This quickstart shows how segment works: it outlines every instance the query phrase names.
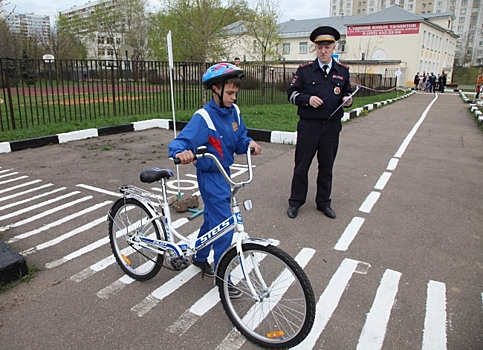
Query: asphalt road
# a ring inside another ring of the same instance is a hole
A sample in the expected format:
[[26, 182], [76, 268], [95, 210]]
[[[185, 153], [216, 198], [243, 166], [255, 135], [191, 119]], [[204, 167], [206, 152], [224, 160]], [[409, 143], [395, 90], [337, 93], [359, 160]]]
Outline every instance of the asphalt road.
[[[254, 182], [239, 194], [238, 199], [252, 199], [254, 210], [243, 212], [245, 227], [252, 237], [280, 239], [280, 247], [295, 257], [304, 247], [314, 249], [315, 253], [305, 268], [317, 299], [317, 319], [310, 335], [298, 349], [483, 349], [483, 136], [458, 94], [418, 94], [371, 112], [344, 125], [335, 169], [332, 201], [337, 220], [328, 219], [315, 209], [316, 162], [312, 165], [308, 200], [294, 220], [286, 216], [294, 153], [293, 145], [262, 143], [263, 153], [253, 158], [255, 177]], [[145, 282], [130, 282], [114, 262], [107, 239], [107, 213], [120, 185], [131, 184], [147, 188], [139, 180], [140, 170], [156, 166], [177, 169], [167, 157], [167, 145], [174, 135], [171, 130], [151, 129], [72, 142], [0, 155], [0, 226], [4, 232], [2, 238], [42, 270], [34, 279], [0, 295], [0, 343], [2, 349], [124, 349], [256, 349], [256, 345], [246, 342], [241, 346], [225, 341], [232, 327], [220, 304], [197, 316], [189, 309], [212, 288], [212, 281], [199, 275], [185, 281], [181, 274], [163, 269], [155, 278]], [[180, 170], [184, 196], [193, 193], [194, 167], [182, 166]], [[202, 217], [196, 217], [178, 229], [185, 234], [193, 233], [202, 223]], [[193, 213], [177, 213], [173, 219], [186, 218]], [[177, 283], [183, 286], [169, 291], [169, 286]]]

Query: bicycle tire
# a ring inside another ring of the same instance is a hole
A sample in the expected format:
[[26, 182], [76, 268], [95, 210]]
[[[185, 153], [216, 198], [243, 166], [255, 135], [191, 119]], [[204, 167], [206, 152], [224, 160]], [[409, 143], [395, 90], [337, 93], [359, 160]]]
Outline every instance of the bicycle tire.
[[[254, 300], [248, 286], [242, 276], [240, 262], [235, 248], [231, 249], [221, 261], [217, 274], [217, 282], [221, 301], [224, 309], [234, 326], [250, 341], [264, 348], [290, 348], [300, 343], [307, 337], [314, 323], [316, 310], [316, 301], [311, 285], [305, 273], [295, 260], [285, 252], [277, 247], [246, 243], [242, 245], [243, 254], [246, 259], [251, 261], [246, 272], [249, 276], [256, 291], [261, 300], [259, 301]], [[242, 293], [240, 297], [231, 299], [229, 295], [230, 282]], [[251, 264], [256, 263], [268, 289], [264, 289]]]
[[117, 262], [125, 273], [134, 279], [139, 281], [143, 281], [151, 279], [161, 270], [164, 256], [143, 248], [138, 245], [128, 242], [128, 238], [134, 234], [157, 239], [162, 239], [158, 228], [154, 222], [146, 223], [153, 216], [141, 201], [131, 198], [118, 200], [112, 208], [109, 215], [109, 236], [111, 248]]

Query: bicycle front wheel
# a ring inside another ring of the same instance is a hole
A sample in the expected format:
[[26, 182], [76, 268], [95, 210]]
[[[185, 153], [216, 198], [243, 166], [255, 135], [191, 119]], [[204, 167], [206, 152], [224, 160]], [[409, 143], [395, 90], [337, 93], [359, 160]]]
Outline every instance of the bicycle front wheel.
[[315, 299], [311, 285], [305, 273], [293, 258], [280, 249], [274, 246], [264, 246], [247, 243], [242, 248], [244, 257], [247, 264], [245, 274], [247, 274], [255, 290], [255, 295], [252, 295], [242, 271], [239, 258], [235, 248], [228, 252], [221, 262], [217, 274], [220, 297], [225, 311], [236, 328], [250, 341], [263, 347], [272, 348], [286, 348], [295, 346], [305, 339], [309, 333], [314, 323], [316, 307]]
[[132, 242], [136, 235], [160, 240], [161, 236], [158, 228], [153, 221], [148, 221], [153, 217], [148, 209], [139, 201], [132, 198], [123, 199], [115, 203], [109, 214], [109, 235], [111, 248], [116, 260], [126, 274], [135, 279], [141, 281], [147, 280], [152, 278], [160, 271], [163, 261], [163, 256], [153, 251], [143, 248], [137, 244]]

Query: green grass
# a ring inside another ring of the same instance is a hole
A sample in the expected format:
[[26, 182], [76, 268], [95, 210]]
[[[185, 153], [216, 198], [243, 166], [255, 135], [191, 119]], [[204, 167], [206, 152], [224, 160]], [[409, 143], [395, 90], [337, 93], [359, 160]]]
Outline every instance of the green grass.
[[[95, 119], [85, 119], [81, 121], [76, 120], [60, 122], [54, 124], [40, 125], [35, 125], [27, 129], [5, 131], [0, 133], [0, 142], [5, 142], [35, 138], [80, 130], [125, 124], [138, 121], [154, 119], [172, 119], [172, 112], [161, 112], [163, 113], [110, 117], [106, 117]], [[266, 130], [272, 130], [292, 132], [296, 131], [296, 126], [298, 121], [297, 108], [288, 103], [281, 104], [246, 106], [241, 107], [242, 115], [248, 128]], [[402, 96], [403, 92], [396, 92], [392, 92], [366, 97], [356, 97], [352, 107], [346, 110], [346, 111], [372, 103]], [[189, 121], [194, 111], [182, 111], [176, 112], [176, 120], [181, 121]]]

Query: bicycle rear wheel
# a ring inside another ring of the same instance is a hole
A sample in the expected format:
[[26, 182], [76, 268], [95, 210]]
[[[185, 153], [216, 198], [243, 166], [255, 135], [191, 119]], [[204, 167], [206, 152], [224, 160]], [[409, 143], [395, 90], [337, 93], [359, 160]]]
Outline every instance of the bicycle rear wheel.
[[160, 240], [161, 236], [157, 226], [153, 221], [147, 222], [153, 217], [144, 204], [137, 200], [132, 198], [118, 200], [112, 208], [109, 214], [109, 236], [111, 248], [118, 263], [126, 274], [135, 279], [141, 281], [147, 280], [153, 277], [161, 270], [164, 256], [143, 248], [137, 244], [130, 241], [133, 236], [142, 236]]
[[[305, 273], [295, 260], [282, 250], [274, 246], [264, 246], [246, 243], [242, 248], [244, 257], [248, 265], [246, 273], [249, 277], [255, 289], [258, 300], [254, 299], [241, 270], [240, 262], [235, 248], [229, 251], [220, 263], [217, 273], [220, 297], [225, 311], [236, 328], [250, 341], [263, 347], [274, 348], [286, 348], [295, 346], [305, 339], [309, 333], [314, 323], [316, 307], [315, 299], [311, 285]], [[236, 298], [230, 298], [229, 290], [233, 291], [234, 287], [243, 293]]]

